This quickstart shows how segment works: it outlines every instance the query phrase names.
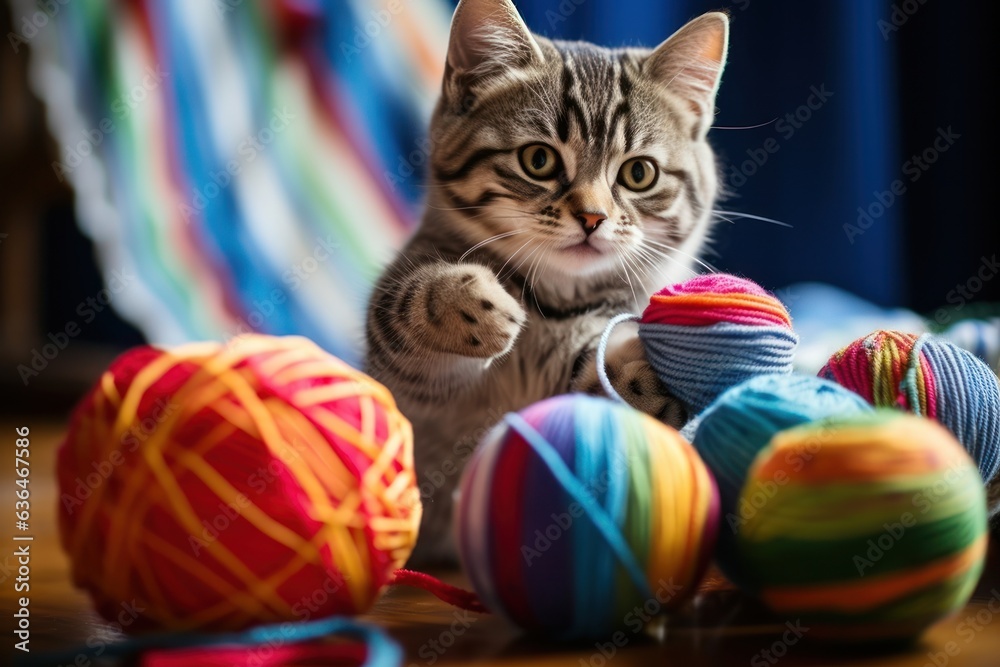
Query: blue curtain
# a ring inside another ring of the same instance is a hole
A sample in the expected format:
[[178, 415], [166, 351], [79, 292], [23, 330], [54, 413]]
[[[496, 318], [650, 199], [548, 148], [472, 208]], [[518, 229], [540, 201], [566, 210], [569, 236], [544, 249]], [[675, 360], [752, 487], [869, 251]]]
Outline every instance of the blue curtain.
[[707, 259], [721, 270], [744, 274], [772, 288], [798, 280], [818, 280], [836, 284], [881, 303], [899, 303], [903, 298], [899, 233], [901, 206], [882, 207], [884, 211], [857, 234], [844, 224], [858, 226], [857, 207], [868, 208], [876, 200], [872, 194], [886, 189], [897, 176], [896, 95], [893, 86], [894, 57], [876, 26], [885, 6], [868, 0], [789, 3], [739, 0], [723, 4], [698, 0], [564, 0], [560, 2], [522, 0], [516, 3], [532, 30], [557, 38], [590, 40], [606, 45], [656, 45], [689, 19], [707, 10], [727, 9], [732, 16], [730, 54], [718, 100], [717, 127], [743, 127], [775, 121], [754, 129], [715, 129], [711, 135], [730, 194], [717, 208], [744, 212], [787, 222], [792, 228], [732, 216], [718, 223], [714, 253]]
[[[993, 158], [980, 139], [953, 138], [978, 122], [991, 125], [984, 117], [967, 118], [986, 103], [975, 99], [984, 82], [980, 64], [993, 50], [989, 22], [977, 17], [975, 8], [914, 0], [818, 0], [807, 2], [736, 0], [514, 0], [531, 30], [551, 37], [589, 40], [605, 45], [656, 45], [688, 20], [706, 11], [725, 9], [732, 16], [729, 59], [717, 105], [716, 128], [711, 135], [731, 195], [717, 207], [775, 219], [794, 225], [791, 229], [744, 218], [718, 224], [710, 261], [721, 270], [743, 274], [773, 289], [796, 281], [815, 280], [837, 285], [883, 305], [904, 305], [929, 310], [943, 303], [956, 280], [975, 275], [983, 254], [997, 251], [999, 225], [988, 223], [985, 197], [955, 173]], [[957, 123], [948, 149], [937, 156], [940, 166], [912, 162]], [[990, 283], [977, 297], [996, 299], [1000, 286]], [[948, 209], [961, 214], [942, 220]], [[720, 129], [766, 124], [753, 129]]]

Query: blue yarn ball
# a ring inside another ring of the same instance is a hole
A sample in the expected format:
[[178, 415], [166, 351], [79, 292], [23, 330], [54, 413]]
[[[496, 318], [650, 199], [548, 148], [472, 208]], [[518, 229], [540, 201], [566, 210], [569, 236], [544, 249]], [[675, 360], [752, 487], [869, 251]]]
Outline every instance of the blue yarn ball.
[[751, 280], [731, 275], [715, 273], [695, 277], [685, 282], [666, 287], [653, 295], [639, 322], [639, 337], [643, 342], [649, 362], [665, 386], [685, 405], [692, 416], [701, 412], [724, 391], [754, 376], [768, 374], [791, 374], [798, 338], [793, 330], [790, 316], [781, 301]]
[[873, 408], [861, 397], [835, 383], [815, 377], [796, 375], [762, 375], [744, 382], [724, 392], [699, 417], [693, 444], [715, 477], [719, 488], [721, 516], [716, 560], [725, 574], [738, 585], [747, 581], [741, 574], [736, 549], [736, 536], [742, 524], [755, 509], [752, 505], [740, 507], [740, 496], [750, 468], [757, 454], [768, 445], [774, 435], [788, 428], [823, 419], [861, 412], [870, 412]]

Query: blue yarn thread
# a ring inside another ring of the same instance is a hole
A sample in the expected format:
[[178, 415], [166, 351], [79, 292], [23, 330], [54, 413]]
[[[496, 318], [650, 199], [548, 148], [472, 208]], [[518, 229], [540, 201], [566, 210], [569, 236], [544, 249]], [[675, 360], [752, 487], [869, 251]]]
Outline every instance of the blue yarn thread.
[[790, 328], [775, 326], [753, 326], [724, 322], [702, 327], [641, 322], [641, 317], [624, 313], [610, 320], [601, 337], [597, 348], [596, 361], [599, 380], [607, 395], [625, 404], [608, 378], [605, 360], [607, 348], [613, 328], [626, 321], [639, 321], [639, 336], [645, 348], [648, 361], [668, 389], [687, 406], [690, 415], [696, 415], [704, 410], [724, 391], [750, 378], [760, 375], [787, 375], [793, 371], [793, 359], [798, 337]]
[[75, 664], [81, 654], [92, 662], [99, 657], [103, 660], [125, 658], [144, 651], [192, 648], [237, 647], [251, 648], [268, 645], [281, 645], [302, 643], [335, 635], [347, 635], [363, 641], [368, 649], [364, 667], [396, 667], [402, 663], [403, 653], [400, 647], [378, 628], [341, 617], [331, 617], [312, 621], [265, 625], [238, 632], [212, 634], [187, 632], [143, 635], [130, 638], [120, 642], [95, 646], [85, 645], [69, 651], [38, 654], [17, 658], [14, 663], [27, 666], [59, 664]]
[[[623, 434], [616, 434], [614, 426], [618, 424], [598, 398], [573, 398], [571, 433], [574, 439], [574, 479], [597, 480], [607, 479], [604, 488], [591, 485], [589, 491], [597, 506], [603, 509], [611, 525], [619, 535], [618, 526], [622, 525], [628, 488], [628, 476], [621, 470], [616, 470], [609, 443], [626, 442]], [[603, 538], [603, 533], [594, 522], [579, 522], [573, 536], [575, 565], [574, 570], [574, 594], [578, 602], [573, 608], [574, 632], [579, 635], [598, 636], [606, 625], [603, 614], [595, 614], [594, 610], [610, 610], [615, 608], [614, 591], [615, 554], [605, 549], [592, 548]], [[594, 580], [608, 582], [608, 585], [594, 585]]]
[[[522, 417], [516, 413], [509, 413], [503, 418], [509, 427], [521, 436], [536, 453], [565, 492], [582, 507], [591, 524], [610, 547], [641, 595], [646, 599], [652, 599], [653, 595], [643, 570], [611, 515], [592, 495], [569, 468], [549, 442]], [[577, 443], [588, 450], [585, 455], [590, 454], [595, 447], [588, 447], [587, 443], [615, 442], [614, 433], [600, 433]], [[579, 568], [588, 579], [583, 586], [576, 589], [584, 591], [610, 587], [608, 581], [594, 587], [592, 579], [593, 571], [586, 568]], [[593, 549], [585, 548], [580, 551], [581, 555], [592, 553]], [[592, 614], [593, 609], [581, 609], [586, 613]], [[614, 504], [622, 503], [622, 510], [624, 499]]]
[[937, 402], [937, 420], [951, 430], [977, 464], [984, 481], [990, 482], [1000, 469], [1000, 389], [997, 377], [981, 359], [948, 341], [936, 339], [925, 333], [916, 340], [911, 350], [906, 371], [900, 384], [900, 392], [906, 396], [911, 411], [920, 415], [918, 373], [921, 355], [926, 357], [933, 373], [938, 396], [945, 398]]
[[918, 336], [911, 349], [907, 364], [907, 368], [900, 383], [900, 391], [906, 396], [913, 414], [920, 416], [926, 416], [921, 413], [917, 375], [920, 364], [920, 355], [929, 337], [928, 333]]
[[640, 321], [640, 317], [636, 315], [628, 313], [624, 313], [612, 318], [606, 326], [599, 341], [596, 353], [597, 374], [600, 382], [607, 395], [612, 398], [623, 404], [628, 404], [617, 392], [613, 386], [608, 376], [606, 366], [606, 353], [610, 338], [615, 327], [624, 322], [629, 321]]

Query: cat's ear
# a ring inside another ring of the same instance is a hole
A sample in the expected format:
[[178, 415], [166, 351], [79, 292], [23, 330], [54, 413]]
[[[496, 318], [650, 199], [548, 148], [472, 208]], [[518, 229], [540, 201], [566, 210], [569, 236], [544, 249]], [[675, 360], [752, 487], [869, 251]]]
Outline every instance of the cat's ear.
[[511, 0], [460, 0], [452, 20], [444, 83], [446, 92], [469, 86], [478, 81], [506, 73], [513, 69], [522, 69], [542, 61], [543, 57], [538, 44], [519, 15]]
[[726, 60], [728, 47], [729, 17], [723, 12], [710, 12], [689, 22], [656, 48], [648, 57], [643, 67], [644, 72], [667, 87], [670, 91], [684, 99], [703, 122], [713, 117], [716, 95]]

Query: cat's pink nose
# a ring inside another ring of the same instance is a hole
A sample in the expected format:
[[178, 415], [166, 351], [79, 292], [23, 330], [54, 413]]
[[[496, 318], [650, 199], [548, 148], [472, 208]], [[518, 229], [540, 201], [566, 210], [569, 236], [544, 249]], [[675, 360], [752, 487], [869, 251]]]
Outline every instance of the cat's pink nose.
[[602, 212], [596, 212], [586, 211], [576, 213], [575, 216], [582, 226], [587, 236], [594, 232], [607, 218], [606, 214]]

